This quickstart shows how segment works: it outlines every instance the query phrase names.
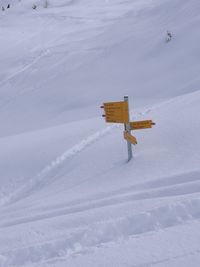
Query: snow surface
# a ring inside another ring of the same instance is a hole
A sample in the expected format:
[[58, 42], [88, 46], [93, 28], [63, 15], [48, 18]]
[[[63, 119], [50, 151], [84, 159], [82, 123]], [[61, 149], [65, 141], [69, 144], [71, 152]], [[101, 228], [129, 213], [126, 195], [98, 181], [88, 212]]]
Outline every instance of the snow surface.
[[[199, 51], [200, 0], [49, 0], [48, 8], [44, 8], [45, 1], [21, 0], [0, 0], [0, 7], [10, 3], [11, 7], [0, 12], [0, 149], [0, 267], [104, 267], [153, 267], [200, 267], [200, 143], [199, 136], [200, 128]], [[134, 132], [139, 144], [133, 147], [133, 160], [127, 164], [126, 143], [123, 139], [123, 125], [106, 124], [102, 117], [101, 106], [103, 102], [123, 100], [123, 95], [129, 95], [132, 120], [151, 119], [157, 123], [153, 128]], [[165, 39], [167, 29], [172, 32], [172, 40], [166, 44]], [[33, 4], [37, 5], [36, 10], [32, 9]]]

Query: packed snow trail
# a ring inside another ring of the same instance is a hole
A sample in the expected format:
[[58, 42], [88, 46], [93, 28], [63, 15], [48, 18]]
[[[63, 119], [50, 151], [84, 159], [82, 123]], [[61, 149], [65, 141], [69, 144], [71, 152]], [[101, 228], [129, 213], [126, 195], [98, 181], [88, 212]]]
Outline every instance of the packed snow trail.
[[[189, 173], [176, 176], [163, 178], [163, 180], [160, 179], [149, 183], [136, 185], [131, 188], [127, 189], [128, 190], [123, 189], [117, 192], [111, 192], [106, 195], [97, 196], [93, 198], [77, 200], [76, 202], [69, 203], [62, 203], [62, 206], [51, 207], [51, 210], [47, 212], [42, 211], [41, 215], [39, 209], [37, 214], [30, 216], [23, 216], [17, 219], [5, 220], [6, 216], [2, 215], [0, 225], [0, 227], [5, 227], [37, 221], [50, 218], [69, 215], [78, 213], [85, 212], [96, 209], [100, 209], [116, 205], [119, 205], [134, 202], [134, 201], [147, 200], [166, 198], [180, 197], [189, 195], [198, 194], [200, 191], [200, 184], [199, 179], [200, 175], [200, 171], [198, 172]], [[181, 181], [178, 181], [180, 177]]]
[[[200, 209], [200, 202], [199, 198], [188, 201], [181, 202], [173, 205], [164, 206], [156, 209], [151, 210], [141, 213], [107, 221], [98, 222], [94, 224], [83, 227], [68, 229], [64, 237], [53, 240], [48, 240], [43, 243], [36, 244], [12, 250], [1, 251], [0, 264], [1, 267], [9, 267], [13, 266], [20, 267], [24, 266], [31, 261], [31, 263], [35, 263], [42, 264], [53, 259], [59, 259], [59, 257], [68, 256], [75, 254], [86, 253], [88, 250], [93, 249], [107, 243], [114, 242], [136, 236], [146, 233], [146, 232], [163, 230], [166, 228], [178, 225], [192, 220], [196, 220], [200, 218], [199, 207]], [[45, 251], [45, 254], [41, 253], [41, 251]]]
[[31, 178], [28, 183], [17, 191], [10, 195], [2, 199], [1, 198], [0, 206], [3, 206], [10, 203], [15, 202], [20, 199], [22, 199], [31, 193], [36, 189], [43, 187], [44, 185], [48, 183], [48, 178], [52, 179], [52, 171], [56, 172], [57, 169], [62, 165], [66, 163], [66, 160], [68, 160], [76, 155], [92, 144], [110, 133], [112, 129], [117, 126], [109, 126], [104, 129], [90, 136], [63, 153], [62, 155], [58, 157], [47, 166], [39, 173], [38, 173], [36, 177]]

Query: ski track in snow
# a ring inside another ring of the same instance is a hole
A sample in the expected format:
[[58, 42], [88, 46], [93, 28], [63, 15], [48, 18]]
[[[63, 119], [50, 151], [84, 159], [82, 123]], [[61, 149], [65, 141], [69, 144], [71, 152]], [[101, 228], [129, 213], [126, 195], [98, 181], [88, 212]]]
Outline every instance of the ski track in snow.
[[81, 152], [89, 146], [96, 142], [100, 139], [111, 133], [113, 127], [118, 127], [114, 125], [115, 126], [109, 126], [100, 131], [97, 132], [93, 134], [87, 138], [82, 140], [82, 141], [63, 153], [63, 154], [59, 156], [54, 160], [39, 173], [34, 177], [30, 179], [28, 183], [18, 190], [10, 195], [5, 197], [0, 200], [0, 207], [18, 200], [23, 198], [24, 197], [29, 193], [34, 191], [34, 188], [35, 190], [39, 184], [40, 187], [45, 183], [46, 183], [52, 171], [58, 168], [68, 160], [72, 158], [76, 155]]
[[0, 257], [0, 267], [19, 267], [26, 266], [26, 263], [44, 264], [46, 262], [50, 262], [54, 259], [65, 258], [77, 254], [81, 254], [92, 250], [97, 247], [104, 245], [110, 242], [116, 242], [120, 240], [125, 240], [152, 231], [157, 231], [181, 224], [185, 223], [191, 220], [195, 220], [200, 218], [200, 199], [198, 198], [193, 200], [181, 201], [172, 205], [168, 205], [128, 216], [106, 221], [97, 222], [87, 226], [71, 229], [69, 233], [66, 233], [64, 237], [53, 240], [50, 240], [42, 243], [32, 244], [29, 246], [8, 250], [2, 251]]
[[[119, 125], [117, 125], [113, 124], [113, 125], [108, 126], [102, 130], [95, 133], [88, 137], [84, 139], [79, 143], [59, 156], [54, 160], [40, 172], [37, 175], [30, 179], [28, 183], [26, 183], [23, 187], [7, 196], [0, 199], [0, 207], [10, 204], [25, 197], [26, 197], [29, 192], [29, 194], [36, 189], [38, 185], [41, 187], [43, 184], [47, 182], [48, 178], [47, 176], [50, 176], [51, 172], [56, 169], [62, 166], [62, 164], [65, 164], [66, 160], [68, 160], [84, 150], [86, 148], [99, 140], [103, 138], [110, 133], [115, 128], [119, 127]], [[148, 109], [148, 110], [141, 113], [138, 113], [138, 116], [143, 115], [150, 112], [151, 110], [152, 109]], [[137, 113], [134, 117], [135, 118], [137, 117]], [[133, 117], [132, 112], [131, 113], [131, 117]]]
[[5, 79], [6, 80], [1, 81], [0, 86], [2, 86], [6, 83], [10, 81], [10, 80], [14, 78], [18, 75], [27, 70], [30, 68], [39, 61], [39, 60], [47, 55], [48, 55], [49, 51], [48, 49], [45, 51], [41, 51], [39, 55], [29, 63], [21, 67], [21, 69], [20, 69], [9, 76]]
[[[41, 53], [31, 62], [25, 65], [20, 69], [12, 74], [8, 77], [5, 80], [1, 81], [0, 86], [2, 86], [9, 82], [17, 76], [24, 72], [30, 68], [34, 65], [40, 60], [47, 55], [48, 55], [49, 51], [50, 50], [44, 50], [46, 51], [41, 51]], [[22, 90], [18, 92], [14, 95], [10, 96], [7, 100], [3, 102], [0, 106], [1, 110], [3, 108], [15, 100], [19, 97], [28, 92], [33, 91], [32, 87], [30, 90], [30, 88], [28, 89]]]
[[[51, 207], [51, 210], [47, 212], [42, 211], [42, 214], [38, 214], [30, 216], [21, 217], [21, 218], [4, 221], [4, 216], [1, 217], [0, 227], [6, 227], [40, 220], [69, 215], [78, 213], [82, 212], [86, 212], [95, 209], [101, 209], [103, 208], [141, 200], [156, 199], [154, 198], [178, 197], [191, 194], [198, 194], [200, 191], [199, 172], [193, 172], [195, 173], [186, 174], [185, 177], [180, 175], [180, 176], [165, 177], [162, 181], [160, 179], [142, 184], [137, 185], [130, 188], [124, 189], [114, 192], [110, 192], [106, 194], [103, 194], [94, 198], [85, 199], [81, 199], [70, 203], [64, 203], [60, 206]], [[191, 176], [192, 174], [193, 178], [186, 178]]]

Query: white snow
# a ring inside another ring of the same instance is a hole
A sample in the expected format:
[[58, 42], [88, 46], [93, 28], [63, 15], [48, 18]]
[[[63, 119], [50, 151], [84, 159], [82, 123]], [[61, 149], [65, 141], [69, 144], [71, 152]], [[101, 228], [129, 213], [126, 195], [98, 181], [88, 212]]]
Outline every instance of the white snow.
[[[199, 49], [200, 2], [196, 0], [70, 0], [48, 0], [48, 7], [44, 8], [45, 1], [33, 0], [0, 0], [0, 149], [0, 267], [101, 267], [124, 266], [135, 267], [178, 267], [200, 267], [200, 145], [199, 134], [200, 130]], [[133, 159], [127, 164], [127, 150], [126, 143], [123, 139], [123, 124], [105, 124], [100, 107], [103, 102], [123, 100], [124, 95], [129, 95], [131, 114], [131, 120], [152, 119], [156, 124], [153, 128], [133, 132], [139, 143], [133, 147]], [[166, 44], [165, 39], [167, 30], [172, 33], [172, 40]], [[37, 8], [33, 10], [32, 5], [36, 4]]]

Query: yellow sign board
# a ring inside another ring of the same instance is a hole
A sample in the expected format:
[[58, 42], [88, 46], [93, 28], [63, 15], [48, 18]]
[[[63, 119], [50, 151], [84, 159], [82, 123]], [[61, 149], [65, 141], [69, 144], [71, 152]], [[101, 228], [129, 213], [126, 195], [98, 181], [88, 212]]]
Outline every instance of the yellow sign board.
[[151, 121], [153, 120], [143, 120], [145, 121], [140, 121], [130, 122], [130, 129], [133, 130], [137, 130], [142, 129], [151, 128], [153, 127], [151, 126], [156, 124]]
[[137, 143], [137, 141], [135, 137], [128, 132], [126, 131], [124, 131], [124, 139], [125, 139], [130, 143], [134, 145], [138, 144]]
[[112, 102], [104, 103], [103, 106], [105, 112], [105, 116], [106, 122], [115, 123], [127, 123], [129, 122], [128, 109], [128, 102], [122, 101], [120, 102]]

